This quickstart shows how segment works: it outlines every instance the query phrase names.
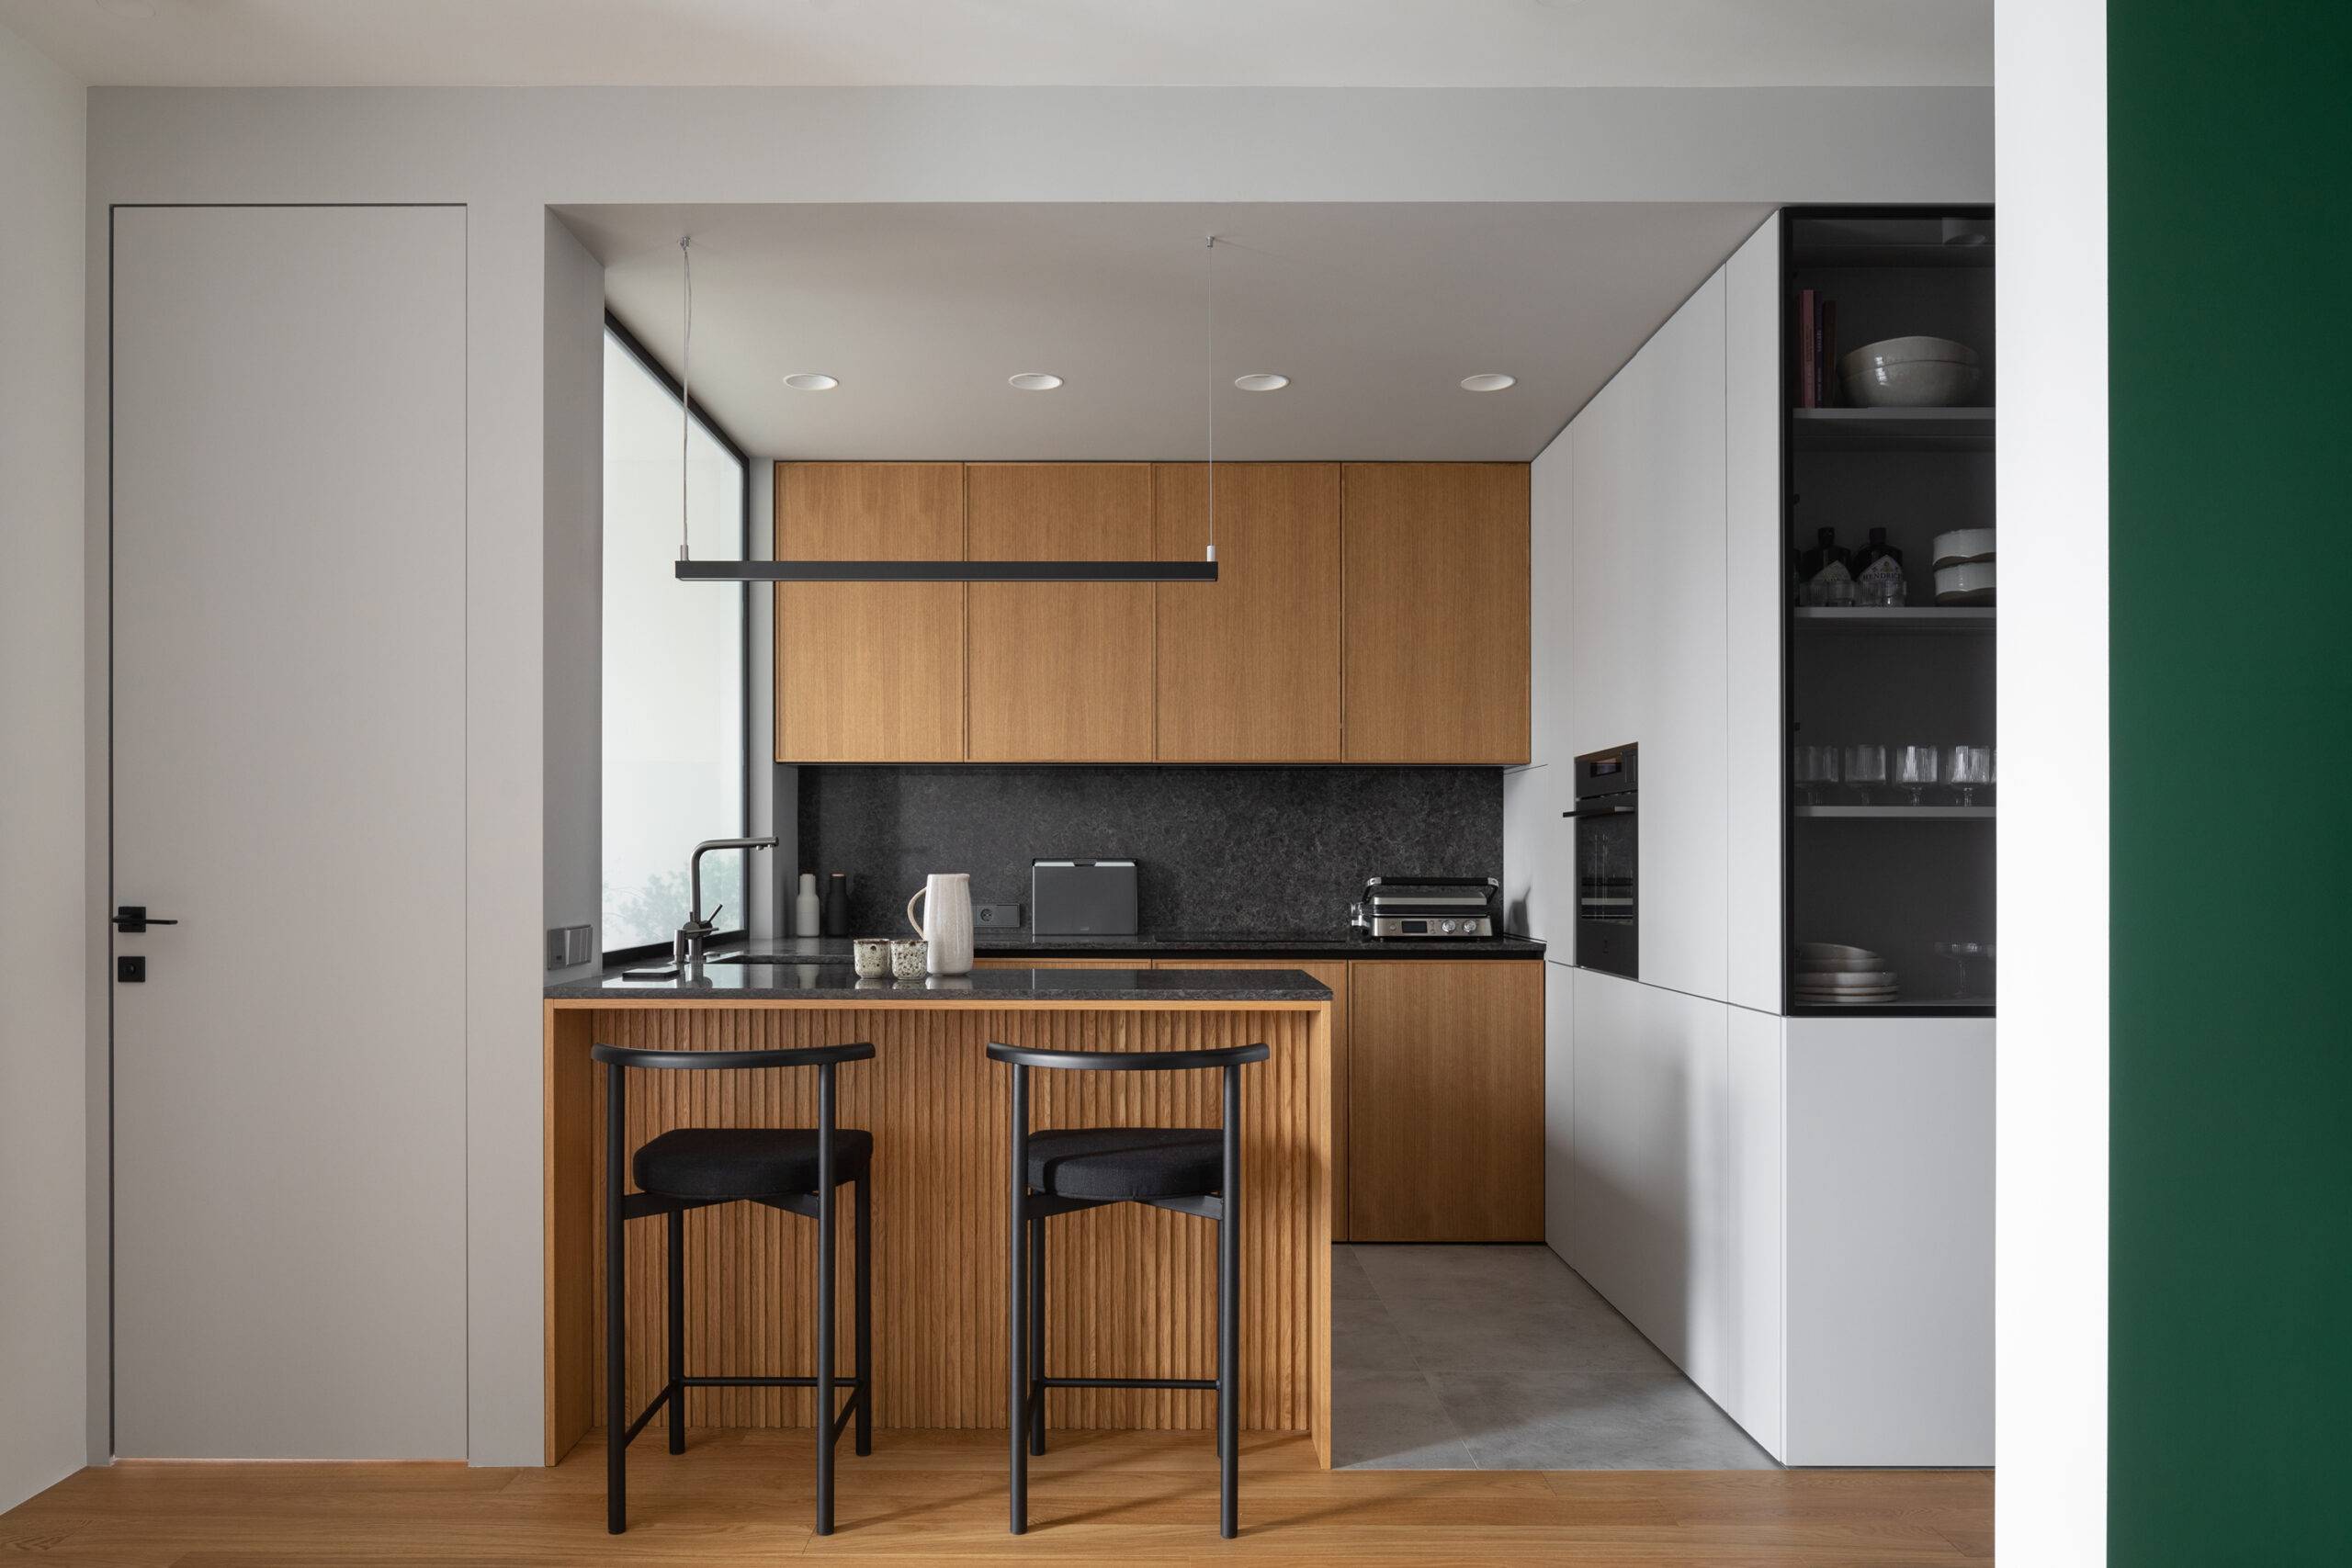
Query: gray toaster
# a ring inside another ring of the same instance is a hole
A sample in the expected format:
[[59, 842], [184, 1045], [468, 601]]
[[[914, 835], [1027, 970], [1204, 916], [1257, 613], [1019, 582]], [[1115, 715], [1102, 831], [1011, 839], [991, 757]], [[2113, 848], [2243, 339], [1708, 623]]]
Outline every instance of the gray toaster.
[[1133, 860], [1032, 860], [1031, 931], [1035, 936], [1074, 935], [1099, 936], [1136, 934], [1138, 927], [1137, 871]]

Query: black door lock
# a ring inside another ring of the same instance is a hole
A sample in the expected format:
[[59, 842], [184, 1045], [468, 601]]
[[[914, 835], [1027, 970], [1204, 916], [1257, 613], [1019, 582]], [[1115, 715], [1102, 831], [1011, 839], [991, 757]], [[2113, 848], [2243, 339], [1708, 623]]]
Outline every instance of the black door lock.
[[144, 957], [140, 955], [123, 955], [117, 958], [117, 980], [121, 983], [144, 983]]

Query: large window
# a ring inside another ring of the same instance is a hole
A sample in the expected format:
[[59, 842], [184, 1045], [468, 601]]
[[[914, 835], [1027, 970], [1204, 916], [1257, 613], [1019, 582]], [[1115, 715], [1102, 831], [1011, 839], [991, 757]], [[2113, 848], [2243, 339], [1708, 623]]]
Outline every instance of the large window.
[[[666, 377], [651, 368], [624, 336], [607, 326], [605, 358], [602, 681], [603, 946], [607, 953], [670, 941], [689, 912], [688, 862], [695, 842], [741, 834], [745, 826], [745, 590], [733, 584], [678, 582], [673, 570], [680, 541], [680, 398]], [[741, 452], [702, 419], [698, 407], [687, 453], [688, 516], [693, 550], [697, 558], [737, 558], [744, 552], [747, 472]], [[720, 928], [740, 931], [745, 916], [743, 854], [714, 854], [704, 864], [704, 915], [721, 905]]]

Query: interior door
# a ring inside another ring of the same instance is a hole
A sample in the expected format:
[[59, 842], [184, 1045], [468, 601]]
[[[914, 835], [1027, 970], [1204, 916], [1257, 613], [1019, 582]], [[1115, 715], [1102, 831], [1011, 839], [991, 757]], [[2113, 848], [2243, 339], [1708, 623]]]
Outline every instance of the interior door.
[[116, 978], [113, 1010], [115, 1450], [127, 1457], [461, 1458], [466, 1454], [465, 1023], [466, 227], [461, 208], [119, 209], [112, 253], [113, 897], [178, 923], [116, 936], [115, 955], [143, 960], [144, 979]]

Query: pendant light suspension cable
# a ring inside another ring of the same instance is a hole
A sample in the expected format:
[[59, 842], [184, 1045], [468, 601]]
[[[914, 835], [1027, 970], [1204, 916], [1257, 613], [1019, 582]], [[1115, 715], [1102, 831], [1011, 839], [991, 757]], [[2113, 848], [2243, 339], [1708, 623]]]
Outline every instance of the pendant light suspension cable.
[[681, 431], [681, 542], [678, 558], [681, 562], [691, 559], [690, 544], [688, 488], [690, 469], [689, 445], [691, 423], [691, 353], [693, 320], [690, 236], [682, 236], [679, 242], [682, 259], [684, 342], [681, 381], [682, 426]]
[[1216, 235], [1209, 234], [1204, 248], [1205, 343], [1207, 402], [1206, 437], [1207, 542], [1204, 560], [1213, 563], [1216, 560], [1216, 502], [1215, 412], [1216, 381], [1215, 356], [1215, 321]]

